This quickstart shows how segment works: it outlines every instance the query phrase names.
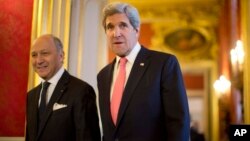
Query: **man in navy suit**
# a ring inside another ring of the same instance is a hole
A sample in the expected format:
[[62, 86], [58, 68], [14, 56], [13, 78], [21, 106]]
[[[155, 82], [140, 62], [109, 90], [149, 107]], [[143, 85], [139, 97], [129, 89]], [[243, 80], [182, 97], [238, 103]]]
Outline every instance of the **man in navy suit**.
[[[189, 141], [190, 124], [189, 111], [187, 97], [179, 64], [175, 56], [170, 54], [153, 51], [147, 49], [138, 43], [140, 24], [138, 11], [131, 5], [124, 3], [111, 3], [104, 8], [103, 13], [103, 25], [107, 38], [107, 43], [110, 49], [116, 54], [116, 58], [99, 72], [97, 77], [98, 83], [100, 111], [103, 129], [103, 140], [106, 141]], [[126, 57], [125, 75], [126, 73], [124, 88], [116, 118], [113, 118], [112, 109], [114, 92], [116, 77], [118, 77], [120, 59], [122, 60]]]
[[[99, 123], [96, 104], [96, 96], [93, 88], [85, 82], [69, 74], [63, 67], [64, 54], [63, 50], [63, 46], [60, 40], [55, 36], [47, 34], [48, 35], [43, 35], [36, 39], [31, 49], [31, 62], [36, 73], [40, 76], [42, 83], [28, 92], [27, 99], [27, 114], [26, 116], [27, 120], [25, 141], [29, 141], [101, 141]], [[46, 97], [43, 100], [43, 92], [42, 91], [46, 89], [43, 83], [49, 83], [46, 93], [44, 93]], [[45, 106], [43, 113], [40, 109]]]

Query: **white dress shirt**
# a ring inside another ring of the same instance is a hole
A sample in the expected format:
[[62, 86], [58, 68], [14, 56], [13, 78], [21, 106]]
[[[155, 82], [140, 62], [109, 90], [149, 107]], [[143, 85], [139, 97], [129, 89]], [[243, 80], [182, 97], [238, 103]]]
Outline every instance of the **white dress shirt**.
[[[48, 81], [50, 84], [47, 91], [46, 101], [47, 105], [49, 101], [59, 80], [63, 74], [65, 70], [62, 66], [57, 73], [50, 79]], [[40, 91], [39, 105], [40, 105], [41, 97], [41, 93]], [[41, 81], [42, 83], [46, 81], [45, 80], [41, 78]]]
[[[137, 42], [135, 46], [129, 54], [129, 56], [128, 54], [125, 58], [127, 59], [126, 68], [126, 74], [125, 85], [126, 87], [126, 83], [130, 74], [132, 67], [137, 56], [137, 55], [139, 52], [141, 48], [140, 44]], [[113, 78], [111, 86], [110, 100], [111, 100], [113, 91], [114, 84], [117, 76], [118, 74], [119, 65], [119, 61], [121, 57], [117, 56], [116, 57], [116, 62], [114, 68]]]

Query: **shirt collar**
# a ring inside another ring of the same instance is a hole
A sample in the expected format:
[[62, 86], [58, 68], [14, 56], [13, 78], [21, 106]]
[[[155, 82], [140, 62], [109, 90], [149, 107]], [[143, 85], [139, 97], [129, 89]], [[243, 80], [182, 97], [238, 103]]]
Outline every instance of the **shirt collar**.
[[[139, 52], [141, 48], [140, 44], [139, 43], [138, 41], [132, 50], [126, 57], [126, 59], [127, 59], [129, 63], [133, 64], [137, 55]], [[119, 61], [121, 57], [117, 56], [116, 57], [116, 63], [118, 63], [118, 61]]]

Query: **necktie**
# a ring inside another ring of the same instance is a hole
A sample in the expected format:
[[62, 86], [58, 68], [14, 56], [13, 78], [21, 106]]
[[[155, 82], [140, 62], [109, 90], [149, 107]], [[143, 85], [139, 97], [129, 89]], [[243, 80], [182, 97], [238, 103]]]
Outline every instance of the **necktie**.
[[50, 83], [46, 81], [42, 84], [41, 96], [40, 100], [41, 98], [39, 109], [39, 118], [41, 121], [44, 112], [46, 108], [46, 104], [47, 106], [46, 101], [46, 96], [47, 90], [50, 84]]
[[119, 66], [119, 70], [116, 80], [114, 84], [113, 92], [111, 102], [111, 113], [112, 119], [114, 123], [115, 124], [116, 124], [118, 112], [119, 111], [120, 103], [121, 101], [124, 88], [126, 76], [126, 65], [127, 59], [125, 58], [121, 58], [120, 61]]

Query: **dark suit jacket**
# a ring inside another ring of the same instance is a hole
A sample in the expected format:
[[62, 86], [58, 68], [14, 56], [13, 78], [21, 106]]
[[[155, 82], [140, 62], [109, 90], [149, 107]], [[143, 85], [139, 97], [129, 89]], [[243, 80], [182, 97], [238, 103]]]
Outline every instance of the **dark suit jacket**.
[[[40, 128], [38, 128], [38, 106], [39, 96], [41, 85], [37, 86], [28, 93], [27, 100], [27, 114], [26, 137], [26, 141], [100, 141], [100, 134], [99, 123], [96, 105], [96, 98], [95, 93], [92, 87], [88, 84], [79, 79], [72, 76], [66, 71], [65, 71], [59, 81], [54, 91], [48, 104], [43, 118], [40, 124]], [[67, 107], [52, 111], [54, 103], [65, 104], [67, 105]]]
[[98, 81], [99, 98], [100, 110], [103, 128], [103, 137], [104, 141], [189, 141], [189, 130], [190, 126], [189, 111], [186, 93], [179, 65], [177, 59], [172, 55], [149, 50], [142, 47], [136, 58], [134, 63], [124, 91], [118, 115], [117, 123], [116, 127], [112, 121], [110, 109], [110, 94], [113, 71], [115, 60], [100, 71], [97, 77]]
[[204, 134], [198, 132], [197, 129], [196, 129], [192, 127], [190, 129], [190, 141], [205, 141], [205, 139]]

